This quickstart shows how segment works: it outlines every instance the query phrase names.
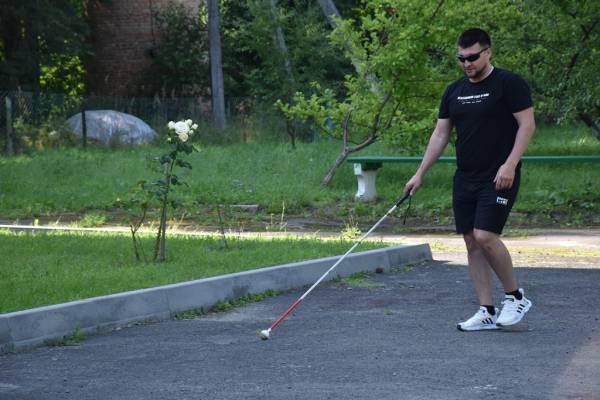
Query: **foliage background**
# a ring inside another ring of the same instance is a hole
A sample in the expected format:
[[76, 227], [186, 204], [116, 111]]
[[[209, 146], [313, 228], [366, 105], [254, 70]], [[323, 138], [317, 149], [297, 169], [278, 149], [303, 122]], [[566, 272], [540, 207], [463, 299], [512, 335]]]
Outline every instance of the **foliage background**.
[[[87, 97], [85, 84], [90, 32], [85, 11], [91, 0], [23, 0], [19, 2], [0, 0], [0, 97], [13, 96], [16, 143], [21, 152], [74, 143], [65, 128], [64, 120], [84, 106], [91, 108], [111, 108], [141, 116], [164, 135], [166, 121], [189, 117], [201, 122], [204, 139], [214, 143], [259, 141], [257, 131], [266, 140], [284, 141], [291, 124], [285, 122], [281, 111], [294, 120], [300, 139], [313, 142], [318, 134], [327, 140], [341, 137], [346, 127], [350, 143], [359, 143], [372, 135], [398, 154], [420, 154], [432, 130], [443, 86], [462, 75], [455, 62], [455, 39], [467, 27], [479, 26], [492, 33], [494, 65], [516, 71], [527, 79], [534, 92], [537, 120], [547, 124], [583, 122], [600, 136], [600, 74], [600, 35], [600, 2], [585, 0], [500, 0], [467, 2], [452, 0], [429, 2], [406, 0], [335, 0], [342, 18], [332, 30], [316, 1], [303, 0], [275, 1], [273, 10], [270, 0], [220, 1], [224, 77], [229, 130], [214, 133], [210, 121], [210, 91], [206, 8], [201, 6], [198, 15], [187, 14], [182, 7], [173, 5], [156, 12], [156, 22], [163, 38], [155, 57], [162, 89], [154, 98], [99, 99]], [[6, 147], [6, 112], [0, 112], [0, 146]], [[278, 26], [282, 31], [288, 51], [283, 53], [274, 40]], [[293, 69], [286, 72], [286, 60]]]

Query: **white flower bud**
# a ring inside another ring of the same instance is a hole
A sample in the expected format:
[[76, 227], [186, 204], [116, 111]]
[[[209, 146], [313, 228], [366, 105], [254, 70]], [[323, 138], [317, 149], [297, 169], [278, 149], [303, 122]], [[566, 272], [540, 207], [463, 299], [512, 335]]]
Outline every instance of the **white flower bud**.
[[192, 129], [195, 130], [198, 128], [198, 125], [194, 123], [192, 126]]
[[189, 126], [191, 126], [193, 122], [191, 119], [188, 119], [184, 122]]
[[172, 130], [173, 129], [175, 128], [175, 122], [171, 121], [169, 121], [167, 127], [168, 125], [168, 128]]

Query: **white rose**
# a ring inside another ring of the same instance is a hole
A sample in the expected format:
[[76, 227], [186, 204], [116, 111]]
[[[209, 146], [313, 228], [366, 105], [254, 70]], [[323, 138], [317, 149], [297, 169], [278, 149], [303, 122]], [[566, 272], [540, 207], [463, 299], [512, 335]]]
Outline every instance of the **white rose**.
[[190, 129], [187, 123], [183, 122], [184, 121], [180, 121], [176, 123], [175, 122], [173, 130], [174, 129], [176, 134], [179, 135], [183, 134], [183, 133], [187, 135]]
[[185, 142], [187, 141], [189, 137], [187, 133], [179, 133], [178, 136], [181, 141], [181, 142]]
[[193, 120], [189, 119], [184, 122], [189, 126], [191, 126], [193, 122], [191, 121]]
[[173, 121], [169, 121], [168, 124], [168, 128], [172, 130], [173, 129], [175, 128], [175, 123]]
[[195, 130], [199, 127], [198, 126], [197, 124], [193, 124], [192, 127], [193, 130]]

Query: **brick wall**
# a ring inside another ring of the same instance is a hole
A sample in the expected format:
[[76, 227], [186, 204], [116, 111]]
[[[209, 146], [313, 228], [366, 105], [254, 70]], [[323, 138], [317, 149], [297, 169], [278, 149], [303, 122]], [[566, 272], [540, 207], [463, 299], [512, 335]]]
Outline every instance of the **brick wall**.
[[152, 63], [151, 50], [160, 40], [153, 14], [170, 2], [174, 1], [185, 5], [193, 13], [197, 13], [199, 5], [201, 0], [113, 0], [108, 2], [92, 1], [88, 3], [88, 15], [92, 32], [91, 43], [94, 53], [87, 63], [88, 76], [87, 80], [88, 92], [95, 95], [106, 96], [152, 96], [160, 89], [154, 77], [156, 73]]

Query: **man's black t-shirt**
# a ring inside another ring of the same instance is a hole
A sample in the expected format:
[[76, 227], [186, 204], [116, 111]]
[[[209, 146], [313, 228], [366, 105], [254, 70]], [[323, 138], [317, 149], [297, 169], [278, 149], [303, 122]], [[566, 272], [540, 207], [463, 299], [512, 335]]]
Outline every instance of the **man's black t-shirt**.
[[467, 179], [480, 181], [487, 180], [493, 180], [500, 166], [505, 162], [513, 148], [518, 128], [517, 122], [512, 114], [523, 110], [532, 106], [530, 90], [526, 82], [520, 77], [506, 70], [495, 68], [482, 82], [472, 83], [466, 76], [458, 80], [447, 87], [442, 99], [438, 117], [442, 119], [450, 119], [456, 127], [457, 135], [456, 151], [458, 172]]

